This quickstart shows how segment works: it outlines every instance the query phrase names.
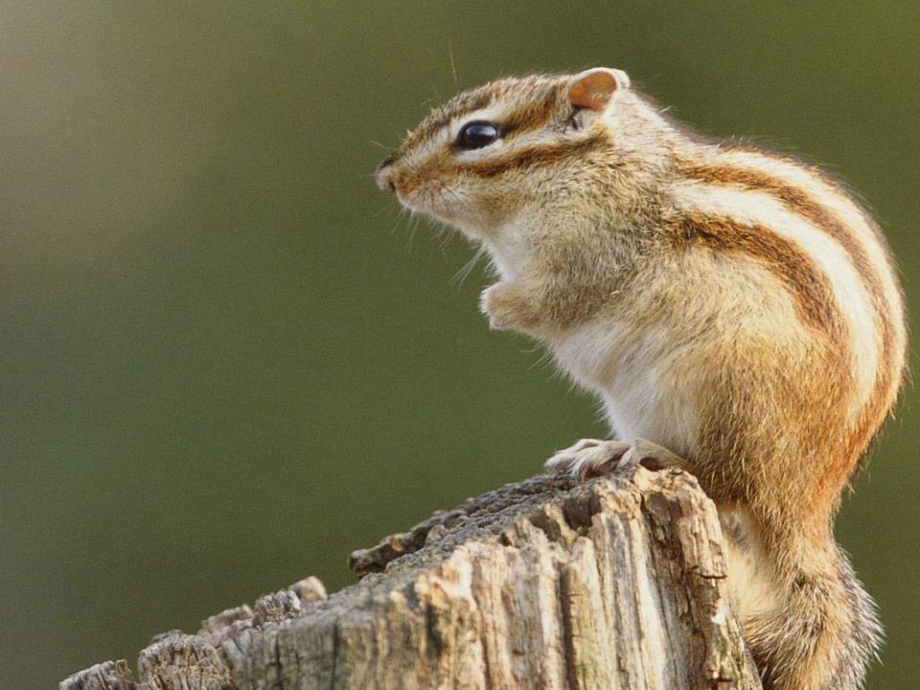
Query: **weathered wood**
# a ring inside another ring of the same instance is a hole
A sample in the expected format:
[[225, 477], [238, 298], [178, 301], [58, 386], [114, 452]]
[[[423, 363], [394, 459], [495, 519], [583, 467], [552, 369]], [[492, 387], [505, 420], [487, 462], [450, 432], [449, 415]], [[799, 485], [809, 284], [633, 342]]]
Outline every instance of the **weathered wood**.
[[390, 537], [376, 547], [353, 553], [350, 565], [363, 579], [328, 597], [315, 577], [205, 620], [198, 634], [165, 633], [140, 653], [137, 680], [123, 661], [100, 664], [62, 681], [61, 690], [194, 690], [293, 688], [411, 689], [416, 688], [561, 689], [754, 689], [761, 688], [728, 599], [717, 511], [690, 476], [674, 470], [655, 472], [639, 467], [634, 473], [574, 484], [568, 480], [537, 477], [469, 500], [455, 510], [438, 513], [408, 532]]

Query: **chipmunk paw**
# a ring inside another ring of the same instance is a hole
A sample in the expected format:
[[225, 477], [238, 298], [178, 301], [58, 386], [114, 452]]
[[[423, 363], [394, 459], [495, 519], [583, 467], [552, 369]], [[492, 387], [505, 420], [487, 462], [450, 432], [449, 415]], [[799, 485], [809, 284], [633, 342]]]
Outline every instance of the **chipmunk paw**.
[[631, 443], [613, 440], [583, 439], [573, 445], [557, 452], [545, 462], [545, 469], [552, 474], [567, 474], [582, 479], [603, 475], [618, 468], [622, 459], [631, 447]]
[[623, 471], [632, 469], [641, 464], [648, 469], [657, 470], [667, 467], [683, 467], [686, 463], [678, 456], [663, 447], [641, 438], [637, 438], [631, 442], [614, 440], [583, 439], [568, 448], [559, 451], [546, 461], [545, 468], [549, 474], [567, 474], [582, 480], [603, 475], [615, 471]]

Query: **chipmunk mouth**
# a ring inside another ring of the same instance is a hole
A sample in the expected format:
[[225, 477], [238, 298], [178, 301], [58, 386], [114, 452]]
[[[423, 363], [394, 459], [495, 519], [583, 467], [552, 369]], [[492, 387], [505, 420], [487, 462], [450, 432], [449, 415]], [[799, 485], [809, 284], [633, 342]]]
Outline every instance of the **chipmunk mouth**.
[[408, 209], [431, 216], [438, 220], [450, 223], [456, 222], [463, 214], [462, 196], [439, 181], [433, 181], [422, 185], [404, 185], [397, 183], [394, 190], [395, 195], [402, 205]]
[[463, 194], [438, 177], [428, 177], [422, 181], [416, 172], [391, 164], [386, 164], [379, 167], [376, 174], [377, 185], [383, 191], [395, 197], [405, 209], [415, 212], [422, 213], [442, 222], [453, 225], [461, 224], [472, 213], [470, 205], [465, 199]]

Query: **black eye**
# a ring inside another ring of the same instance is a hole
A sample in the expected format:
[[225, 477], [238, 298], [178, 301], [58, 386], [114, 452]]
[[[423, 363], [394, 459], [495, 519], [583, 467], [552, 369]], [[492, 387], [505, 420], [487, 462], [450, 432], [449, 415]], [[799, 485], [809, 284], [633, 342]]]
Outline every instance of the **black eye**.
[[476, 149], [484, 147], [492, 143], [499, 138], [499, 129], [494, 125], [487, 122], [470, 122], [463, 126], [457, 137], [456, 146], [463, 149]]

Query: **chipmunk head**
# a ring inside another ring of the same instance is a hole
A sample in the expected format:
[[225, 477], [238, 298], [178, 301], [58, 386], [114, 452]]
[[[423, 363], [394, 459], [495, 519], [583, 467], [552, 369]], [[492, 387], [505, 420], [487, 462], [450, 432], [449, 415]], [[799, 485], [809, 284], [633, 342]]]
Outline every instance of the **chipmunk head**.
[[587, 160], [593, 156], [610, 170], [622, 132], [618, 125], [618, 113], [629, 99], [629, 77], [619, 69], [595, 68], [570, 76], [544, 75], [502, 79], [460, 94], [431, 112], [378, 169], [377, 178], [380, 188], [397, 196], [403, 205], [457, 226], [475, 237], [484, 238], [495, 228], [514, 220], [534, 205], [544, 205], [555, 199], [565, 203], [566, 195], [579, 194]]

